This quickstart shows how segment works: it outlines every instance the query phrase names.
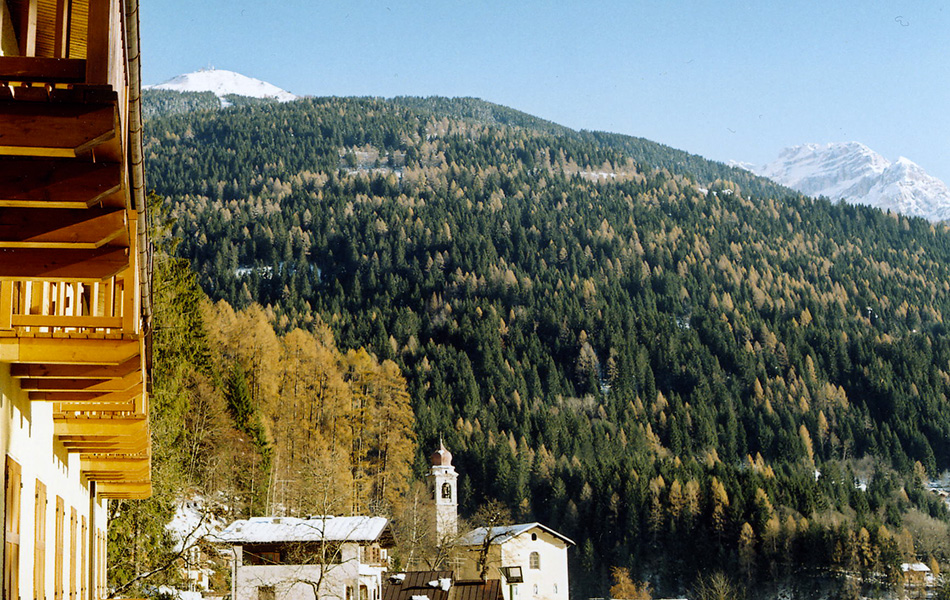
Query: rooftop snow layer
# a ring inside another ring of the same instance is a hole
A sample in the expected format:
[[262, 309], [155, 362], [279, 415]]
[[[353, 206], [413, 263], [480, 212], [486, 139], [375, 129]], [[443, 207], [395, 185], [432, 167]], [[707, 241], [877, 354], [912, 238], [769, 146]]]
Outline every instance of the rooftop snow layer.
[[246, 520], [239, 520], [232, 523], [217, 536], [217, 541], [229, 543], [257, 543], [323, 541], [362, 541], [369, 542], [378, 540], [388, 525], [388, 520], [383, 517], [327, 517], [319, 516], [306, 519], [290, 517], [256, 517]]

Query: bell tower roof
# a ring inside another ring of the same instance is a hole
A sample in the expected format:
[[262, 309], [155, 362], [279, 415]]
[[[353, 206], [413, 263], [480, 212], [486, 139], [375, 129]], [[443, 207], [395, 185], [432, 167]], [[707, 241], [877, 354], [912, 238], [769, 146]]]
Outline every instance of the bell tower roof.
[[438, 450], [437, 450], [431, 455], [430, 460], [432, 466], [452, 466], [452, 455], [445, 447], [440, 437], [440, 445]]

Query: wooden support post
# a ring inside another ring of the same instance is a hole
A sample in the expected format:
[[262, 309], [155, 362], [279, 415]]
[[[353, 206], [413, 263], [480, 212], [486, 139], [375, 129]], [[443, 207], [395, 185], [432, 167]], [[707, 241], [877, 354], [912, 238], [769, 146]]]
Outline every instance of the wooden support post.
[[136, 333], [136, 318], [135, 301], [138, 290], [134, 284], [136, 269], [131, 265], [126, 271], [124, 275], [122, 303], [123, 333]]
[[58, 316], [65, 316], [66, 314], [65, 308], [66, 300], [66, 288], [68, 284], [65, 282], [59, 282], [55, 284], [57, 289], [57, 294], [55, 310], [54, 314]]
[[71, 0], [56, 0], [56, 11], [55, 32], [53, 54], [53, 58], [68, 58], [69, 49], [70, 27], [70, 21], [69, 17], [72, 3]]
[[114, 0], [89, 0], [88, 11], [88, 23], [86, 69], [86, 84], [105, 85], [110, 84], [111, 53], [113, 48], [111, 26], [114, 7]]
[[18, 34], [20, 55], [26, 57], [34, 57], [36, 53], [36, 42], [38, 15], [38, 0], [27, 0], [21, 4], [20, 25], [20, 30]]
[[101, 297], [100, 293], [104, 284], [100, 282], [94, 282], [91, 286], [91, 291], [89, 301], [89, 314], [92, 316], [104, 316], [104, 311], [100, 310], [100, 306], [99, 304]]
[[103, 283], [103, 312], [102, 316], [111, 317], [115, 316], [116, 282], [116, 277], [112, 276]]
[[12, 317], [14, 301], [14, 282], [10, 281], [0, 281], [0, 330], [8, 330], [12, 329]]

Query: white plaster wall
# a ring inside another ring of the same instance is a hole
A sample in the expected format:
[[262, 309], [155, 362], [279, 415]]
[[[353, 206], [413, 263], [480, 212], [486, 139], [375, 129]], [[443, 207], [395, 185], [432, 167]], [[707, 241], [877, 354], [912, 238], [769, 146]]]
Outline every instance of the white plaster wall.
[[0, 0], [0, 56], [13, 56], [18, 55], [19, 50], [8, 6], [6, 0]]
[[[567, 546], [563, 541], [539, 528], [535, 528], [523, 533], [502, 545], [501, 566], [517, 565], [522, 567], [524, 582], [516, 585], [516, 595], [514, 600], [568, 600]], [[529, 560], [531, 552], [538, 552], [540, 569], [531, 569]], [[509, 600], [510, 587], [505, 586], [505, 599]], [[536, 540], [531, 540], [532, 532], [538, 536]]]
[[[17, 381], [10, 376], [10, 364], [0, 362], [0, 450], [20, 465], [22, 476], [20, 512], [20, 554], [19, 585], [21, 598], [34, 598], [33, 587], [36, 479], [40, 480], [46, 487], [47, 503], [45, 512], [46, 522], [45, 580], [47, 593], [52, 596], [54, 582], [56, 497], [63, 498], [65, 510], [63, 525], [63, 582], [65, 594], [70, 591], [71, 507], [77, 510], [76, 541], [76, 571], [75, 590], [80, 591], [82, 578], [86, 578], [87, 594], [89, 590], [88, 571], [93, 564], [94, 547], [87, 536], [86, 545], [87, 554], [86, 571], [82, 570], [82, 533], [81, 520], [84, 515], [87, 520], [87, 535], [96, 529], [106, 530], [105, 500], [97, 503], [93, 519], [89, 515], [89, 487], [80, 477], [80, 460], [78, 454], [68, 454], [63, 447], [53, 439], [52, 405], [44, 402], [30, 402], [26, 393], [20, 390]], [[6, 460], [0, 456], [0, 471], [5, 471]], [[5, 503], [5, 495], [0, 492], [0, 504]]]

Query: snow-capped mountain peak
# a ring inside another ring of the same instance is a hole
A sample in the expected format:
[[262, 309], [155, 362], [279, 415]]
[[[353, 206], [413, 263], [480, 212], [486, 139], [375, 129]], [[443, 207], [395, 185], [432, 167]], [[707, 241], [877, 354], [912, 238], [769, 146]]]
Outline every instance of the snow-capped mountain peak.
[[826, 144], [808, 144], [786, 148], [775, 161], [758, 167], [735, 163], [759, 175], [767, 177], [781, 184], [811, 196], [823, 196], [836, 200], [865, 204], [911, 216], [920, 216], [933, 221], [950, 220], [950, 189], [940, 180], [927, 174], [921, 167], [903, 156], [892, 162], [858, 141]]
[[170, 90], [182, 92], [212, 92], [222, 100], [222, 106], [227, 104], [224, 97], [231, 94], [241, 96], [257, 98], [270, 98], [283, 102], [291, 101], [299, 98], [293, 94], [266, 82], [231, 71], [211, 68], [177, 76], [161, 84], [149, 86], [143, 86], [144, 89], [165, 90]]

